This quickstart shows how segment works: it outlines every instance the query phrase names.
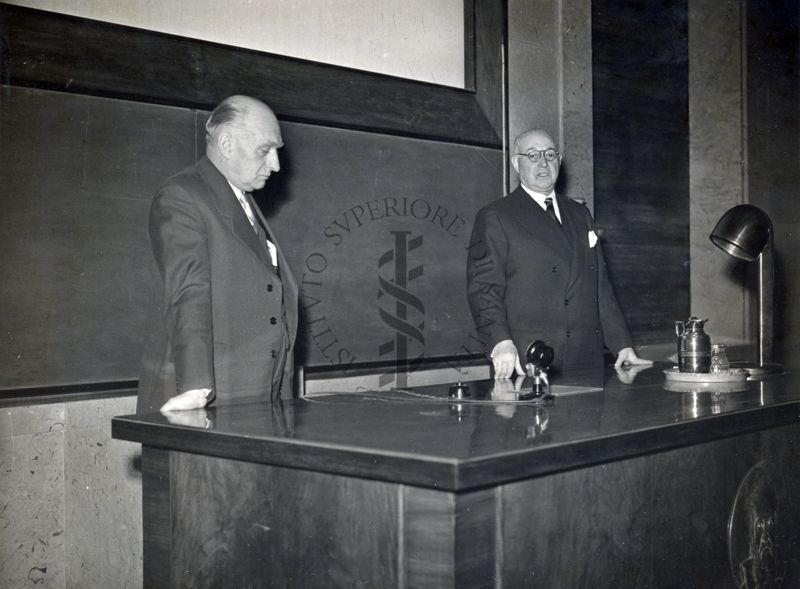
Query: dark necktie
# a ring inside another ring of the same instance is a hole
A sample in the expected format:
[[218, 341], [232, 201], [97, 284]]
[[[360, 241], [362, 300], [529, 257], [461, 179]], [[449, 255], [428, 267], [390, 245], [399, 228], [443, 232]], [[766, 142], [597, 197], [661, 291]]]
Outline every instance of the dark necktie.
[[559, 221], [554, 208], [553, 201], [551, 197], [547, 197], [545, 200], [547, 214], [557, 223], [560, 225], [560, 221]]
[[[265, 225], [261, 221], [261, 217], [254, 217], [254, 222], [253, 227], [260, 240], [264, 240], [262, 245], [268, 250], [269, 257], [272, 258], [273, 253], [272, 248], [276, 247]], [[250, 193], [245, 193], [245, 198], [251, 209], [254, 210], [255, 204]], [[277, 276], [280, 277], [280, 270], [277, 264], [273, 264], [272, 267]], [[277, 261], [277, 251], [274, 252], [276, 263]]]

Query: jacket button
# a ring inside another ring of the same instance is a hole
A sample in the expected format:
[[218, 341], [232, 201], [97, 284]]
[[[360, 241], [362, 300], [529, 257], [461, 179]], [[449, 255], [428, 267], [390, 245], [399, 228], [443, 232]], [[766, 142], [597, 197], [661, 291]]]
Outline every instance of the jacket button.
[[273, 290], [273, 285], [271, 284], [270, 283], [267, 287], [267, 291], [270, 292], [274, 291]]
[[595, 264], [591, 264], [590, 267], [591, 270], [594, 270], [595, 268]]
[[551, 271], [551, 272], [555, 272], [554, 273], [558, 271], [558, 270], [557, 266], [552, 266]]
[[594, 332], [595, 334], [599, 334], [599, 330], [597, 329], [595, 329]]
[[564, 305], [567, 306], [569, 305], [569, 300], [564, 300]]
[[567, 338], [571, 337], [571, 331], [569, 330], [567, 330], [566, 335]]
[[275, 325], [277, 323], [277, 319], [275, 317], [271, 317], [270, 320], [270, 324]]
[[271, 358], [276, 358], [276, 354], [277, 355], [275, 350], [272, 350], [270, 353]]

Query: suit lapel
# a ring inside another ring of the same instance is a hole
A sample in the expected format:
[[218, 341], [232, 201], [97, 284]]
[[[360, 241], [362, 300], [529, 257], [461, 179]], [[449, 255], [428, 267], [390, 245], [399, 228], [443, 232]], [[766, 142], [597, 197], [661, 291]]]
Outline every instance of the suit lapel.
[[515, 208], [518, 212], [517, 221], [530, 240], [536, 243], [537, 248], [550, 252], [566, 263], [570, 262], [571, 254], [571, 247], [563, 228], [553, 221], [543, 209], [520, 187], [519, 187], [506, 198], [514, 199]]
[[226, 179], [205, 156], [198, 164], [197, 168], [206, 185], [221, 216], [225, 219], [232, 233], [266, 266], [271, 270], [272, 266], [268, 252], [261, 244], [258, 237]]
[[568, 281], [567, 294], [572, 289], [585, 269], [585, 264], [583, 258], [586, 254], [586, 245], [588, 245], [588, 236], [585, 231], [577, 210], [575, 210], [571, 201], [567, 202], [564, 197], [558, 197], [564, 232], [572, 245], [569, 275]]

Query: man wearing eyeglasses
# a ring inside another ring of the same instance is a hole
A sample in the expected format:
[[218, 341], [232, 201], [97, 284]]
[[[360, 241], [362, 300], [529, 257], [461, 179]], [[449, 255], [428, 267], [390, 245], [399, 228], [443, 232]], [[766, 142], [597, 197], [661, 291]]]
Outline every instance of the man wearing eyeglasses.
[[529, 130], [518, 136], [514, 143], [512, 164], [520, 179], [520, 186], [507, 196], [484, 207], [477, 214], [470, 243], [467, 267], [468, 299], [477, 330], [484, 338], [493, 363], [496, 378], [509, 378], [516, 372], [524, 375], [521, 360], [529, 343], [541, 339], [555, 350], [554, 368], [566, 372], [602, 366], [604, 344], [616, 357], [616, 366], [652, 364], [637, 356], [632, 346], [631, 337], [607, 275], [605, 263], [590, 213], [585, 206], [554, 192], [563, 158], [550, 134], [541, 130]]

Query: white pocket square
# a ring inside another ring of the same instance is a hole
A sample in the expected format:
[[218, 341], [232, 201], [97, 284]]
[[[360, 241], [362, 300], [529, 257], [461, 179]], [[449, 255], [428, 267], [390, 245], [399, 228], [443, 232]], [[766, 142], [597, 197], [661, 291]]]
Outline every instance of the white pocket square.
[[594, 248], [598, 240], [598, 238], [596, 234], [593, 230], [588, 231], [588, 236], [589, 246], [590, 248]]

